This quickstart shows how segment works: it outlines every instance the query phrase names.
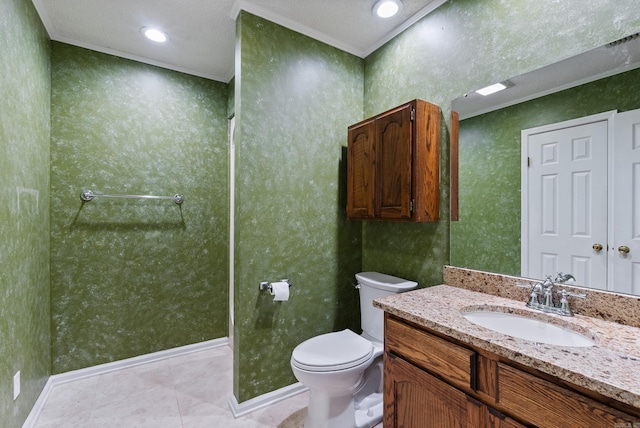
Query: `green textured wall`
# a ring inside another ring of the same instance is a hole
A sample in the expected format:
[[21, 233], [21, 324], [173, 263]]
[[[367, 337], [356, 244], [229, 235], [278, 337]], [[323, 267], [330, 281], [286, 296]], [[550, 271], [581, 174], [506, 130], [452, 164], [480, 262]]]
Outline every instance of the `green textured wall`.
[[[21, 427], [50, 374], [49, 248], [49, 178], [50, 44], [31, 2], [27, 0], [3, 0], [0, 4], [0, 251], [0, 355], [0, 425], [4, 428]], [[21, 371], [21, 395], [13, 401], [13, 377], [17, 371]]]
[[460, 221], [451, 225], [451, 264], [458, 266], [513, 275], [520, 275], [521, 252], [520, 243], [521, 196], [520, 189], [521, 130], [613, 110], [623, 111], [640, 108], [640, 69], [621, 74], [497, 111], [460, 121]]
[[[51, 159], [51, 285], [53, 324], [52, 350], [53, 372], [58, 373], [228, 335], [228, 192], [227, 85], [59, 43], [53, 43], [52, 56]], [[99, 198], [83, 204], [78, 196], [83, 188], [98, 193], [163, 195], [184, 194], [185, 201], [181, 207], [168, 200], [136, 200]]]
[[[449, 122], [451, 100], [471, 90], [538, 68], [635, 32], [640, 28], [637, 0], [618, 0], [605, 2], [600, 0], [539, 0], [450, 0], [368, 57], [365, 62], [364, 114], [369, 116], [414, 98], [421, 98], [442, 106], [444, 119]], [[440, 283], [442, 266], [449, 261], [449, 211], [448, 176], [449, 172], [448, 133], [444, 132], [445, 140], [441, 157], [441, 220], [436, 224], [403, 224], [367, 222], [363, 228], [363, 270], [379, 270], [417, 280], [422, 286]]]
[[[346, 166], [345, 165], [346, 127], [362, 118], [363, 60], [249, 14], [241, 13], [237, 25], [238, 58], [235, 79], [236, 159], [235, 332], [235, 354], [234, 394], [240, 402], [295, 382], [289, 363], [291, 351], [301, 341], [318, 334], [348, 327], [358, 329], [359, 311], [356, 290], [350, 285], [361, 266], [361, 224], [346, 220], [345, 209]], [[293, 283], [289, 302], [274, 302], [271, 297], [258, 291], [258, 281], [275, 281], [286, 277]]]
[[[56, 43], [50, 77], [50, 45], [30, 0], [6, 0], [0, 3], [0, 175], [3, 188], [0, 194], [0, 286], [4, 295], [0, 310], [0, 420], [9, 427], [20, 427], [51, 370], [58, 372], [227, 335], [227, 114], [236, 111], [238, 121], [236, 220], [236, 316], [234, 393], [240, 402], [295, 381], [287, 362], [294, 346], [309, 336], [358, 324], [357, 292], [349, 285], [359, 270], [377, 270], [418, 280], [422, 286], [440, 282], [442, 264], [448, 261], [448, 148], [442, 146], [442, 220], [434, 224], [363, 223], [344, 220], [345, 140], [347, 125], [416, 97], [441, 105], [446, 125], [450, 100], [471, 89], [529, 71], [637, 31], [640, 27], [636, 0], [540, 0], [450, 0], [363, 61], [318, 42], [243, 12], [238, 22], [238, 65], [231, 107], [226, 85]], [[77, 195], [85, 185], [95, 191], [165, 194], [182, 191], [187, 199], [181, 210], [168, 201], [132, 201], [97, 199], [82, 206]], [[279, 304], [257, 291], [257, 282], [289, 277], [293, 283], [291, 301]], [[15, 403], [11, 398], [11, 378], [18, 369], [22, 372], [22, 394]], [[51, 246], [51, 313], [49, 307], [49, 242]]]

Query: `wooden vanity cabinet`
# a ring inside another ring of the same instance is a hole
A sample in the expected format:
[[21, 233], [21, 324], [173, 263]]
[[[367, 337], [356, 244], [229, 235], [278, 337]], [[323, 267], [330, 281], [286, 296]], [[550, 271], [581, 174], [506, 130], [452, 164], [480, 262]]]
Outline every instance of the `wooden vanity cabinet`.
[[416, 428], [481, 427], [510, 428], [537, 426], [546, 428], [634, 426], [640, 422], [640, 409], [626, 409], [630, 414], [579, 393], [560, 384], [528, 372], [501, 358], [454, 342], [415, 325], [385, 314], [384, 395], [384, 428]]
[[439, 220], [439, 163], [440, 107], [421, 100], [414, 100], [381, 114], [348, 127], [347, 182], [347, 218], [352, 219], [366, 219], [424, 222]]
[[390, 353], [386, 353], [384, 359], [385, 405], [383, 427], [422, 428], [439, 428], [460, 427], [477, 428], [481, 427], [504, 428], [521, 428], [525, 426], [493, 409], [425, 371]]

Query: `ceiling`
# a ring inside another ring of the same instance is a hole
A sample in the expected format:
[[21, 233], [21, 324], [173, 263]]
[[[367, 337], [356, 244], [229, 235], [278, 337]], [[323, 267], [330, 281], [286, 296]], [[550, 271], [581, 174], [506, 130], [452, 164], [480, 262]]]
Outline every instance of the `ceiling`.
[[[445, 0], [405, 0], [401, 12], [393, 18], [382, 19], [372, 15], [374, 0], [83, 0], [32, 0], [51, 39], [62, 42], [226, 83], [234, 76], [235, 20], [241, 9], [360, 57], [364, 58], [408, 27], [447, 1]], [[160, 44], [148, 40], [140, 33], [142, 27], [156, 26], [169, 34], [168, 42]]]

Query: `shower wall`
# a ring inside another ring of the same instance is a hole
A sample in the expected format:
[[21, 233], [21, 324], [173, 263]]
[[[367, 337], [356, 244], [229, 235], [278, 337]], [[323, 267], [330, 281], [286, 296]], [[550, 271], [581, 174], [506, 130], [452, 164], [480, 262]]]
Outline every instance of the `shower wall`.
[[[49, 40], [30, 0], [1, 0], [0, 6], [0, 255], [0, 426], [7, 428], [21, 427], [50, 374], [49, 249], [49, 155], [50, 73]], [[13, 376], [20, 371], [21, 391], [17, 399], [13, 399]]]
[[[52, 371], [58, 373], [193, 343], [226, 336], [228, 326], [228, 184], [227, 85], [55, 42], [52, 47], [51, 149], [51, 259]], [[162, 195], [184, 194], [185, 201], [180, 207], [169, 200], [116, 199], [99, 198], [83, 203], [79, 196], [83, 188], [99, 193]]]

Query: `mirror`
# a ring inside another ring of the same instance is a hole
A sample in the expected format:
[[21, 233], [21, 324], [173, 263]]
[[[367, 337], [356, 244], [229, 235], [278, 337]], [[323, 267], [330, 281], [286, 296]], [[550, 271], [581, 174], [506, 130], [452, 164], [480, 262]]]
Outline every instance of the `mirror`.
[[488, 96], [482, 96], [472, 91], [452, 101], [451, 110], [459, 114], [459, 157], [458, 198], [459, 220], [451, 222], [450, 249], [450, 265], [517, 276], [521, 276], [521, 130], [546, 125], [613, 110], [621, 112], [640, 108], [640, 32], [630, 36], [534, 71], [502, 81], [509, 88]]

